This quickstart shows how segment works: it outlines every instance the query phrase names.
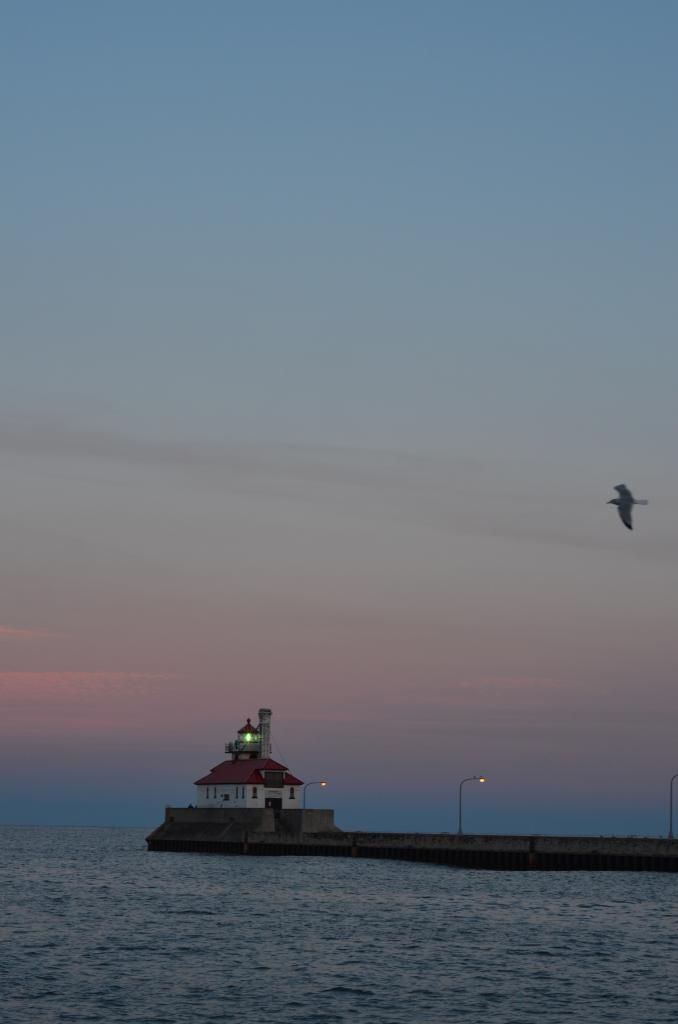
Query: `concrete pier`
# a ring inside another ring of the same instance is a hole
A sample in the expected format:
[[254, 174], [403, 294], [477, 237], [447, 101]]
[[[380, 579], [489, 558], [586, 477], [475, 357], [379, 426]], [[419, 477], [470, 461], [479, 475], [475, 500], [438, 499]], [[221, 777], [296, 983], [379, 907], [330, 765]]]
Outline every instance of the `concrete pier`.
[[336, 828], [332, 810], [233, 810], [168, 807], [162, 825], [147, 837], [148, 850], [163, 851], [275, 856], [283, 855], [397, 859], [471, 868], [502, 870], [577, 870], [678, 871], [678, 840], [639, 838], [485, 835], [349, 832]]

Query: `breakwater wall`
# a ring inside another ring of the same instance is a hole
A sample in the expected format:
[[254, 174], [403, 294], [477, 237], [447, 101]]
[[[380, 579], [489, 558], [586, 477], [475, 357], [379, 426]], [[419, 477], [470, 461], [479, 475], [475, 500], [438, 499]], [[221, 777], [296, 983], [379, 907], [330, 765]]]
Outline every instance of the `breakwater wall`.
[[350, 832], [335, 828], [332, 811], [294, 811], [275, 814], [271, 811], [240, 812], [191, 808], [167, 808], [164, 823], [147, 837], [148, 850], [258, 856], [312, 856], [395, 859], [469, 868], [501, 870], [605, 870], [678, 872], [678, 840], [640, 838], [479, 835]]

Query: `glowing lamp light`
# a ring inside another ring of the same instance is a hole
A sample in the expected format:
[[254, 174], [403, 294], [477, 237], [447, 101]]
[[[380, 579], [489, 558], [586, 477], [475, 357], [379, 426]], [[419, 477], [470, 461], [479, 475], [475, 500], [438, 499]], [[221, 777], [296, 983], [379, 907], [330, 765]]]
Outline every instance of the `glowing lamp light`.
[[244, 738], [246, 742], [251, 742], [252, 740], [252, 734], [250, 733], [246, 733]]
[[481, 775], [478, 779], [479, 783], [483, 783], [487, 781], [486, 777], [482, 776]]
[[323, 788], [328, 786], [328, 780], [316, 780], [311, 782], [310, 782], [303, 785], [303, 789], [302, 806], [305, 810], [306, 804], [306, 792], [310, 785], [311, 786], [317, 785]]

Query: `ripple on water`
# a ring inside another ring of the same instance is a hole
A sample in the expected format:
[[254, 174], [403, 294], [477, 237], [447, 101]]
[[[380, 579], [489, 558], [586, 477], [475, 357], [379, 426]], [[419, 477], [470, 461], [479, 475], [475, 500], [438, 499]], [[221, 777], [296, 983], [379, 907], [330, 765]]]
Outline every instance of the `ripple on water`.
[[144, 829], [22, 829], [0, 828], [0, 888], [6, 899], [0, 930], [0, 989], [9, 995], [0, 1006], [9, 1024], [195, 1024], [249, 1020], [261, 1024], [440, 1024], [457, 1021], [467, 1024], [564, 1024], [573, 1020], [630, 1024], [675, 1024], [678, 987], [675, 966], [678, 950], [673, 875], [616, 873], [528, 873], [474, 872], [408, 863], [311, 858], [237, 858], [145, 852]]

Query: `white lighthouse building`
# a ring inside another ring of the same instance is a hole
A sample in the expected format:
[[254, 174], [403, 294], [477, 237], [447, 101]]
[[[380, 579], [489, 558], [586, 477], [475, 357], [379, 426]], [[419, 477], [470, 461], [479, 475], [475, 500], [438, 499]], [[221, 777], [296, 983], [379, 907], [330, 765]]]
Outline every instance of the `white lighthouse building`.
[[208, 774], [196, 781], [196, 806], [203, 808], [297, 809], [302, 806], [302, 781], [289, 772], [286, 766], [271, 758], [271, 709], [261, 708], [258, 714], [258, 724], [254, 725], [248, 718], [244, 726], [238, 730], [237, 740], [226, 744], [225, 751], [232, 756], [213, 768]]

